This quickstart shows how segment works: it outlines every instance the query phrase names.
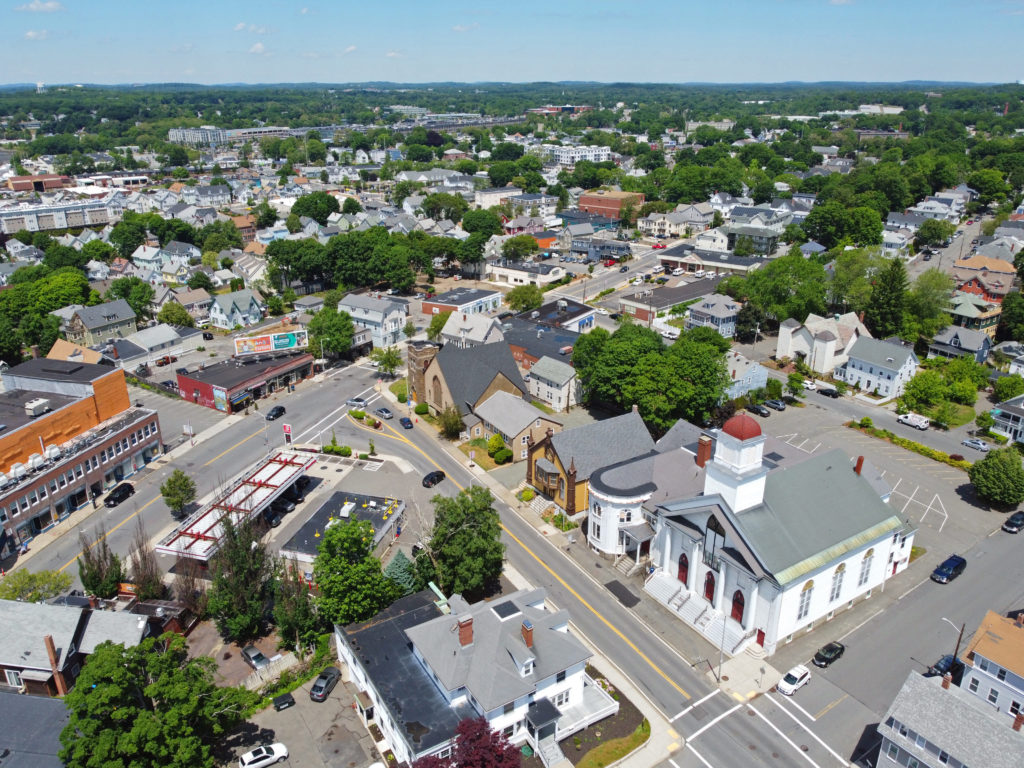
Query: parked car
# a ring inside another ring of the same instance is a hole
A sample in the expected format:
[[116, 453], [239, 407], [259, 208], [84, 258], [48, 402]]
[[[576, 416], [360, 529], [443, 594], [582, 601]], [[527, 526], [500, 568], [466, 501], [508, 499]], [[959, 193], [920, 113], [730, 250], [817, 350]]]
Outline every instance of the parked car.
[[399, 421], [401, 425], [404, 429], [413, 429], [413, 424], [412, 420], [408, 417], [400, 417]]
[[1024, 511], [1018, 511], [1009, 516], [1004, 522], [1001, 527], [1004, 531], [1012, 533], [1019, 533], [1024, 527]]
[[276, 697], [272, 700], [275, 711], [281, 711], [295, 705], [295, 699], [291, 693], [285, 693]]
[[177, 361], [177, 357], [173, 355], [166, 355], [155, 361], [156, 366], [161, 367], [171, 364]]
[[764, 405], [758, 404], [749, 404], [746, 406], [746, 410], [762, 417], [770, 417], [770, 411]]
[[175, 369], [176, 374], [187, 375], [189, 370], [185, 367], [180, 367]]
[[948, 583], [963, 573], [966, 567], [966, 561], [963, 557], [956, 555], [950, 555], [944, 562], [937, 566], [931, 575], [932, 580], [943, 584]]
[[811, 675], [810, 671], [805, 665], [797, 665], [788, 671], [784, 677], [779, 682], [776, 687], [779, 693], [786, 695], [791, 695], [810, 681]]
[[271, 504], [270, 508], [279, 514], [287, 514], [295, 510], [295, 505], [292, 501], [282, 496], [274, 500]]
[[930, 421], [927, 417], [914, 413], [898, 414], [896, 419], [899, 423], [913, 427], [923, 431], [928, 429]]
[[831, 642], [822, 647], [815, 655], [812, 660], [814, 665], [823, 668], [828, 667], [842, 656], [845, 650], [845, 646], [839, 642]]
[[682, 276], [685, 272], [684, 268], [678, 267], [674, 269], [673, 269], [671, 273], [674, 276]]
[[663, 243], [658, 242], [660, 243], [656, 243], [651, 247], [656, 250], [661, 249], [665, 249], [668, 247]]
[[367, 406], [367, 402], [364, 398], [360, 397], [349, 398], [346, 402], [346, 405], [351, 408], [359, 409], [363, 409]]
[[983, 453], [989, 452], [990, 446], [979, 438], [968, 438], [963, 440], [961, 444], [967, 447], [978, 450]]
[[282, 743], [273, 743], [275, 744], [261, 746], [242, 755], [239, 759], [239, 768], [262, 768], [277, 763], [282, 762], [287, 759], [289, 755], [287, 747]]
[[840, 397], [838, 389], [832, 388], [824, 388], [824, 387], [817, 390], [821, 395], [835, 399]]
[[285, 407], [280, 405], [276, 405], [269, 410], [266, 415], [266, 420], [271, 421], [275, 420], [280, 417], [284, 415], [286, 411]]
[[624, 265], [619, 268], [620, 273], [624, 273], [628, 272], [629, 268], [627, 265]]
[[335, 667], [328, 665], [320, 674], [315, 681], [310, 691], [310, 699], [317, 702], [325, 702], [340, 679], [342, 673]]
[[393, 418], [393, 413], [389, 408], [385, 407], [380, 407], [375, 410], [374, 413], [377, 416], [382, 419], [389, 420]]
[[265, 521], [269, 527], [274, 528], [279, 527], [282, 521], [280, 513], [271, 507], [264, 510], [263, 515]]
[[614, 259], [607, 259], [603, 262], [605, 267], [610, 267], [615, 266], [618, 262]]
[[178, 392], [178, 385], [176, 381], [172, 380], [165, 380], [160, 382], [160, 386], [170, 391], [174, 392]]
[[135, 493], [134, 488], [129, 482], [123, 482], [114, 487], [107, 495], [104, 502], [105, 507], [110, 508], [116, 507], [121, 503], [125, 501]]
[[664, 277], [658, 277], [655, 282], [659, 285], [663, 285], [667, 283], [669, 279], [670, 278]]
[[269, 666], [269, 659], [257, 648], [253, 645], [248, 645], [242, 649], [242, 657], [245, 662], [251, 666], [255, 671]]
[[596, 312], [601, 315], [608, 315], [609, 313], [607, 309], [603, 307], [599, 307]]
[[611, 313], [609, 316], [610, 319], [616, 321], [620, 320], [622, 318], [622, 314], [617, 312], [615, 313]]
[[424, 477], [422, 483], [424, 487], [429, 488], [436, 485], [445, 479], [445, 473], [440, 470], [436, 470], [429, 473]]
[[784, 411], [786, 407], [785, 403], [780, 400], [772, 399], [764, 401], [764, 405], [777, 411]]
[[951, 654], [946, 654], [940, 658], [937, 662], [929, 667], [925, 674], [926, 677], [943, 676], [948, 673], [951, 674], [953, 684], [959, 686], [962, 681], [963, 674], [965, 670], [965, 665], [961, 660], [957, 659]]
[[214, 339], [214, 335], [211, 332], [205, 331], [202, 334], [202, 336], [203, 340], [210, 341]]
[[804, 380], [802, 384], [805, 390], [813, 391], [817, 389], [817, 385], [815, 381], [811, 380]]

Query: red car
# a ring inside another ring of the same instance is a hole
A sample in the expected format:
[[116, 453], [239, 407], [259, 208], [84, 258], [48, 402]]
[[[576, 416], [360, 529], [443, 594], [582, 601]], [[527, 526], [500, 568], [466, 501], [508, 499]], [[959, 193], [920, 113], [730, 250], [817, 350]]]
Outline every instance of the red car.
[[666, 249], [667, 246], [663, 243], [656, 243], [651, 247], [654, 249]]
[[604, 261], [604, 266], [607, 267], [611, 267], [617, 264], [618, 262], [614, 259], [608, 259]]

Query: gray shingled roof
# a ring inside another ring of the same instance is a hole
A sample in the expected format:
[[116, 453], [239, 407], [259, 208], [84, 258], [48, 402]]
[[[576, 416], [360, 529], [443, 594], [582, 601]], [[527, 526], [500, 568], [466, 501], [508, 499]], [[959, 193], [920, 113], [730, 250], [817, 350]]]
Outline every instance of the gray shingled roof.
[[69, 719], [69, 712], [62, 698], [50, 698], [39, 696], [23, 696], [12, 693], [0, 693], [0, 719], [4, 724], [3, 745], [3, 768], [62, 768], [65, 764], [58, 756], [62, 746], [58, 737]]
[[498, 391], [478, 406], [475, 412], [478, 417], [492, 425], [506, 436], [513, 438], [526, 429], [535, 421], [540, 418], [560, 424], [557, 420], [539, 410], [525, 401], [521, 398], [504, 391]]
[[464, 416], [470, 412], [499, 372], [524, 394], [528, 391], [507, 344], [495, 343], [460, 349], [452, 345], [445, 345], [436, 357], [454, 402]]
[[46, 634], [53, 636], [58, 658], [58, 668], [62, 668], [67, 660], [67, 654], [81, 620], [82, 609], [6, 600], [0, 600], [0, 665], [17, 669], [29, 668], [50, 671], [50, 666], [43, 638]]
[[110, 302], [80, 309], [76, 313], [85, 327], [90, 330], [105, 327], [111, 324], [136, 319], [136, 314], [125, 299], [117, 299]]
[[941, 329], [935, 334], [934, 343], [955, 346], [951, 343], [955, 337], [958, 341], [957, 346], [967, 351], [976, 352], [982, 349], [988, 336], [984, 332], [957, 326], [950, 325]]
[[941, 677], [926, 677], [911, 671], [877, 730], [883, 736], [912, 754], [922, 754], [911, 735], [903, 736], [890, 723], [890, 718], [931, 742], [962, 764], [990, 768], [1019, 768], [1024, 750], [1024, 732], [1014, 731], [1011, 726], [1012, 718], [997, 712], [985, 700], [954, 685], [944, 690]]
[[612, 457], [620, 461], [640, 456], [654, 450], [655, 444], [638, 412], [630, 411], [622, 415], [552, 435], [552, 444], [564, 468], [568, 470], [571, 463], [575, 464], [577, 480], [587, 480], [596, 469], [607, 465]]
[[542, 379], [553, 383], [557, 386], [563, 386], [576, 376], [576, 371], [571, 365], [548, 356], [543, 356], [529, 369], [530, 376]]
[[851, 349], [849, 359], [856, 359], [868, 364], [892, 370], [900, 370], [906, 363], [908, 359], [913, 359], [915, 366], [918, 362], [911, 347], [905, 347], [886, 341], [861, 336], [855, 343]]
[[[528, 695], [536, 690], [537, 683], [590, 658], [591, 653], [567, 631], [569, 616], [566, 611], [550, 612], [544, 609], [545, 592], [541, 589], [518, 591], [507, 597], [462, 608], [457, 601], [451, 602], [452, 614], [408, 628], [406, 634], [446, 690], [455, 690], [464, 686], [484, 711], [489, 711]], [[472, 617], [472, 644], [460, 646], [458, 621], [468, 616]], [[523, 620], [529, 620], [533, 627], [533, 647], [528, 649], [522, 637]], [[520, 666], [531, 657], [534, 661], [533, 671], [525, 676], [520, 673]], [[495, 610], [506, 603], [512, 604], [504, 621]]]

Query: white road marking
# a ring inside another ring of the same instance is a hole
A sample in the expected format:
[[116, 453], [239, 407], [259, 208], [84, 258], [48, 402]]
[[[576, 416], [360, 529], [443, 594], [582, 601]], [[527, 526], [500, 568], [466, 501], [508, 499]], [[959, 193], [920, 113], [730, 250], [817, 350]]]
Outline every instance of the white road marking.
[[[686, 748], [690, 750], [707, 768], [713, 768], [709, 762], [699, 753], [696, 750], [688, 741], [686, 744]], [[670, 759], [670, 761], [675, 768], [679, 768], [674, 761]]]
[[901, 514], [905, 514], [907, 508], [913, 500], [917, 492], [921, 486], [917, 486], [901, 510]]
[[714, 696], [719, 693], [721, 689], [716, 688], [704, 697], [693, 703], [676, 715], [668, 720], [670, 723], [684, 716], [693, 709]]
[[769, 693], [769, 697], [773, 700], [779, 699], [780, 700], [784, 698], [791, 704], [801, 711], [801, 712], [813, 722], [817, 719], [809, 713], [802, 707], [793, 700], [792, 697], [772, 697]]
[[738, 704], [733, 707], [704, 725], [693, 734], [687, 738], [687, 742], [694, 740], [705, 731], [743, 706], [743, 704]]
[[809, 762], [815, 768], [822, 768], [805, 753], [776, 726], [764, 715], [755, 708], [748, 704], [747, 706], [771, 728], [801, 756]]
[[[819, 737], [784, 707], [780, 709], [790, 717], [812, 737], [819, 743], [845, 767], [849, 763], [845, 760], [830, 747]], [[807, 714], [806, 711], [799, 707], [805, 714]], [[790, 702], [797, 706], [794, 702]], [[814, 720], [813, 716], [811, 719]]]

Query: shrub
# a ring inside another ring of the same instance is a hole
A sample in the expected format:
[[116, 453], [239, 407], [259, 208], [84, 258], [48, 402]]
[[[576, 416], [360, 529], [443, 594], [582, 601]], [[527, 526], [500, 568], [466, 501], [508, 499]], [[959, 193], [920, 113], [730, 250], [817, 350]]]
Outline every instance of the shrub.
[[337, 450], [337, 454], [343, 457], [350, 457], [352, 454], [352, 448], [346, 445], [344, 446], [340, 446]]
[[950, 454], [949, 459], [953, 461], [964, 461], [965, 459], [963, 455], [957, 454]]
[[364, 419], [366, 415], [364, 411], [358, 410], [350, 410], [349, 413], [351, 417], [357, 420], [360, 420]]
[[370, 457], [368, 453], [360, 453], [357, 457], [361, 460], [368, 460]]
[[532, 501], [535, 496], [535, 494], [533, 490], [529, 488], [526, 488], [521, 491], [519, 497], [521, 501], [526, 502]]
[[513, 454], [511, 450], [507, 449], [501, 449], [494, 454], [493, 458], [496, 464], [504, 464], [511, 460]]
[[372, 417], [367, 415], [364, 420], [366, 425], [372, 428], [377, 428], [377, 420]]
[[416, 415], [426, 415], [429, 411], [429, 406], [425, 403], [418, 403], [413, 410]]
[[497, 453], [505, 448], [505, 444], [503, 439], [500, 435], [496, 434], [490, 437], [487, 442], [487, 451], [488, 455], [494, 457]]
[[859, 426], [863, 429], [871, 429], [873, 426], [873, 420], [869, 417], [864, 417], [859, 421]]

